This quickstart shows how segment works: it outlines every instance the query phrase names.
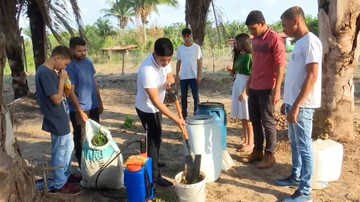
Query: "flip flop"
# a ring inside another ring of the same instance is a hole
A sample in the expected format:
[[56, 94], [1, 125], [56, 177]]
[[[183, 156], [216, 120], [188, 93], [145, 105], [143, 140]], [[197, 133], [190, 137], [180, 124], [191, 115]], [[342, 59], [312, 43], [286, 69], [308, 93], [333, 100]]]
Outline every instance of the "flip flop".
[[249, 149], [245, 150], [241, 148], [238, 152], [242, 152], [246, 153], [244, 152], [249, 152], [253, 150], [254, 149]]
[[238, 152], [242, 151], [241, 150], [244, 146], [245, 145], [241, 144], [240, 145], [237, 149], [236, 151]]

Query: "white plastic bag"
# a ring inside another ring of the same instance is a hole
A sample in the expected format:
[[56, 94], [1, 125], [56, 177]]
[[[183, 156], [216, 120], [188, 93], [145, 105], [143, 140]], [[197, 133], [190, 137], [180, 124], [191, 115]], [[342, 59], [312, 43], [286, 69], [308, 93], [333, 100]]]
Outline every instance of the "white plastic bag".
[[[120, 151], [116, 143], [113, 139], [109, 130], [103, 127], [93, 120], [89, 119], [86, 123], [85, 130], [86, 128], [86, 133], [83, 142], [82, 150], [81, 167], [82, 175], [83, 179], [80, 183], [82, 187], [89, 188], [95, 188], [95, 182], [98, 175], [101, 167], [106, 164], [114, 158]], [[102, 171], [98, 180], [97, 184], [98, 188], [103, 189], [119, 189], [124, 187], [123, 172], [123, 158], [121, 153], [117, 158]], [[97, 133], [99, 129], [106, 135], [108, 142], [104, 146], [98, 147], [94, 146], [91, 141], [93, 137]]]
[[223, 150], [222, 153], [222, 170], [225, 171], [226, 171], [230, 169], [235, 166], [235, 164], [232, 159], [230, 155], [227, 150]]

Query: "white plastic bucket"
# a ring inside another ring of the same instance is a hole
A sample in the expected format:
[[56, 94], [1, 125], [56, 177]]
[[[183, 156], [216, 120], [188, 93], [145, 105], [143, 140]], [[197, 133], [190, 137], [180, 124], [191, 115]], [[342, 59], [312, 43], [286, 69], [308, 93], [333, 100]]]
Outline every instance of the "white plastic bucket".
[[203, 180], [194, 184], [185, 184], [181, 183], [183, 172], [179, 172], [175, 177], [175, 190], [178, 196], [179, 200], [179, 202], [205, 202], [206, 200], [206, 176], [204, 172], [200, 172], [200, 173], [204, 178]]
[[[208, 183], [216, 181], [219, 177], [222, 169], [222, 154], [221, 135], [219, 127], [214, 118], [210, 115], [196, 115], [187, 118], [187, 123], [186, 127], [188, 134], [191, 149], [195, 155], [201, 155], [201, 162], [200, 171], [204, 172], [206, 176], [206, 182]], [[184, 156], [189, 155], [185, 142], [183, 137], [184, 145]]]

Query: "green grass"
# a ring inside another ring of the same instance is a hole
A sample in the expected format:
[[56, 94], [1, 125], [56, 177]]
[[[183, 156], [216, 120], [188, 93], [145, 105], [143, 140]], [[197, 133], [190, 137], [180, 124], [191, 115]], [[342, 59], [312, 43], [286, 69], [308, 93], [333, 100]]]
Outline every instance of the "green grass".
[[175, 187], [174, 190], [157, 190], [155, 196], [156, 194], [156, 196], [153, 201], [154, 202], [176, 202], [178, 197], [177, 196], [176, 192], [175, 191]]

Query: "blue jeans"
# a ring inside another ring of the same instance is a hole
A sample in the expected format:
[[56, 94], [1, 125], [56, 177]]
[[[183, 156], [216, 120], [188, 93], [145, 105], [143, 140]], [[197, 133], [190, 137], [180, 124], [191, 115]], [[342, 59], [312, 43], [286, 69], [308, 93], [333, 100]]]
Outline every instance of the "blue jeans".
[[187, 102], [188, 88], [189, 84], [192, 91], [192, 95], [194, 100], [194, 116], [197, 109], [197, 107], [200, 101], [199, 98], [199, 94], [198, 85], [196, 81], [196, 79], [183, 79], [185, 80], [180, 80], [181, 94], [181, 102], [183, 118], [186, 119], [187, 115]]
[[[296, 179], [300, 179], [300, 185], [298, 191], [304, 194], [310, 194], [312, 189], [311, 187], [311, 183], [313, 172], [314, 162], [313, 158], [312, 137], [312, 125], [314, 110], [313, 108], [299, 108], [299, 112], [296, 118], [297, 122], [293, 124], [288, 123], [288, 134], [291, 146], [292, 156], [292, 177]], [[293, 106], [286, 104], [285, 109], [287, 115], [292, 107]]]
[[51, 153], [51, 165], [52, 167], [63, 166], [63, 168], [61, 168], [53, 170], [53, 175], [55, 183], [55, 189], [59, 189], [64, 186], [68, 179], [71, 173], [72, 152], [74, 148], [74, 144], [71, 133], [69, 133], [69, 134], [61, 136], [51, 135], [52, 152]]

